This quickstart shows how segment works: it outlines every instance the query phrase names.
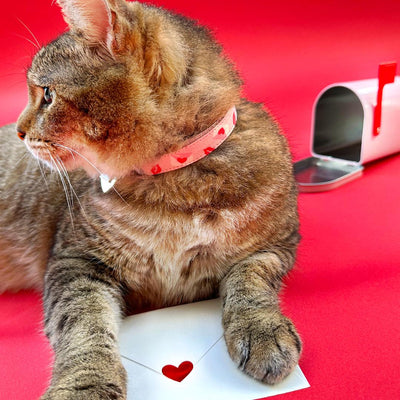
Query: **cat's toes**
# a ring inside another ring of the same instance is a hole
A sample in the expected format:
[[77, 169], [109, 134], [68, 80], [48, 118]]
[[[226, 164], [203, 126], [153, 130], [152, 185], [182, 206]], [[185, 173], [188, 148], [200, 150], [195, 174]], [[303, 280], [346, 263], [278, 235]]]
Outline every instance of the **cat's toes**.
[[225, 338], [229, 354], [238, 367], [246, 373], [256, 379], [269, 384], [274, 384], [283, 380], [294, 368], [297, 364], [300, 356], [302, 345], [299, 337], [294, 326], [290, 320], [282, 315], [278, 314], [270, 314], [262, 310], [253, 311], [234, 316], [229, 322], [225, 324]]

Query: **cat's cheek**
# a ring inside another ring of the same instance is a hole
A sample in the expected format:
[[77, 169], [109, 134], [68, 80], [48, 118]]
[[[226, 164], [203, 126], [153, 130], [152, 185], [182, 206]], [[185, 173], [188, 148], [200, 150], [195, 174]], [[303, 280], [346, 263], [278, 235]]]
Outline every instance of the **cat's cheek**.
[[49, 165], [51, 164], [51, 160], [49, 150], [43, 146], [35, 146], [25, 140], [25, 145], [30, 154], [35, 158]]
[[94, 164], [92, 166], [90, 160], [86, 160], [77, 154], [74, 154], [62, 159], [63, 164], [66, 170], [68, 171], [72, 171], [77, 169], [81, 169], [85, 170], [88, 175], [93, 178], [99, 176], [99, 173]]
[[61, 159], [63, 165], [67, 171], [71, 171], [79, 168], [80, 166], [77, 161], [72, 155]]
[[70, 163], [68, 169], [76, 169], [81, 168], [86, 172], [89, 177], [94, 178], [98, 178], [102, 174], [107, 174], [108, 171], [104, 167], [99, 161], [97, 153], [91, 149], [85, 146], [71, 146], [73, 158], [69, 160]]

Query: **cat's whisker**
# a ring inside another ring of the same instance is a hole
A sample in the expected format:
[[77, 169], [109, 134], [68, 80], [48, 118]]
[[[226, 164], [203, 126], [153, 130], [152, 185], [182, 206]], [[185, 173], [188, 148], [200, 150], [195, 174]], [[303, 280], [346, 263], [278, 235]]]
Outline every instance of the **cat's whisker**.
[[66, 171], [65, 167], [60, 159], [57, 156], [56, 160], [61, 172], [64, 177], [64, 180], [67, 186], [68, 188], [69, 186], [69, 190], [68, 192], [70, 196], [70, 202], [73, 207], [74, 204], [74, 194], [76, 198], [78, 198], [75, 191], [72, 186], [68, 173]]
[[64, 164], [60, 158], [58, 157], [56, 157], [57, 160], [66, 180], [70, 187], [71, 191], [71, 197], [73, 200], [73, 195], [74, 195], [85, 217], [86, 217], [86, 213], [82, 204], [74, 188], [70, 179], [70, 177], [66, 168]]
[[[10, 72], [12, 73], [2, 74], [1, 73], [0, 78], [4, 79], [6, 78], [18, 76], [22, 78], [21, 79], [21, 80], [17, 82], [19, 84], [27, 82], [23, 72]], [[24, 79], [23, 81], [22, 79], [23, 77]]]
[[63, 164], [59, 157], [55, 156], [55, 161], [56, 161], [59, 168], [61, 174], [62, 174], [67, 187], [68, 189], [68, 185], [70, 189], [68, 191], [70, 198], [71, 205], [73, 206], [74, 200], [73, 198], [72, 187], [69, 176], [67, 173]]
[[29, 174], [31, 172], [32, 168], [32, 163], [34, 163], [34, 159], [31, 157], [29, 157], [24, 170], [23, 174], [26, 175], [24, 174]]
[[39, 48], [35, 42], [34, 42], [30, 39], [22, 35], [20, 35], [15, 33], [13, 34], [16, 38], [17, 37], [26, 41], [33, 45], [38, 51], [39, 49]]
[[[58, 156], [54, 156], [54, 160], [57, 164], [60, 173], [64, 178], [64, 182], [69, 184], [70, 188], [71, 186], [71, 182], [69, 178], [69, 176], [66, 172], [64, 165], [63, 166], [62, 162]], [[71, 198], [71, 202], [72, 206], [74, 204], [72, 195], [70, 191], [67, 192], [71, 195], [70, 200]]]
[[22, 157], [14, 164], [14, 167], [16, 167], [30, 154], [27, 152], [25, 153], [24, 153]]
[[[83, 159], [99, 173], [99, 175], [103, 175], [103, 174], [93, 163], [80, 153], [77, 151], [69, 147], [59, 144], [56, 143], [55, 146], [60, 147], [67, 150], [68, 151], [72, 154], [74, 154], [74, 153], [79, 156]], [[121, 199], [125, 204], [128, 204], [124, 198], [122, 196], [117, 190], [115, 187], [112, 187], [112, 188], [115, 192]]]
[[24, 38], [27, 40], [36, 47], [37, 50], [40, 50], [41, 46], [37, 38], [29, 28], [21, 19], [17, 18], [17, 19], [25, 28], [30, 34], [32, 37], [34, 41], [33, 43], [29, 38]]
[[66, 184], [63, 176], [58, 165], [56, 160], [55, 159], [51, 154], [49, 150], [48, 149], [48, 153], [53, 165], [57, 171], [61, 181], [64, 191], [68, 208], [69, 213], [71, 221], [72, 227], [74, 229], [73, 215], [72, 210], [72, 205], [70, 197], [70, 193], [68, 192], [68, 188]]
[[64, 146], [67, 151], [69, 151], [69, 152], [74, 160], [75, 162], [76, 160], [75, 153], [71, 150], [73, 149]]
[[64, 178], [62, 174], [59, 166], [56, 160], [51, 154], [49, 151], [49, 155], [51, 159], [52, 163], [52, 164], [55, 168], [60, 179], [65, 193], [68, 206], [72, 205], [71, 204], [70, 200], [69, 193], [67, 186], [66, 186]]
[[127, 205], [129, 205], [129, 204], [122, 196], [117, 190], [115, 187], [112, 187], [112, 188], [122, 201]]
[[72, 152], [79, 156], [84, 160], [92, 167], [101, 175], [103, 174], [92, 162], [80, 153], [77, 151], [69, 147], [57, 143], [53, 144], [57, 147], [59, 147], [65, 149], [70, 152]]
[[43, 169], [43, 167], [40, 161], [41, 160], [36, 159], [37, 161], [40, 172], [43, 179], [47, 188], [49, 188], [49, 186], [46, 178], [45, 173]]

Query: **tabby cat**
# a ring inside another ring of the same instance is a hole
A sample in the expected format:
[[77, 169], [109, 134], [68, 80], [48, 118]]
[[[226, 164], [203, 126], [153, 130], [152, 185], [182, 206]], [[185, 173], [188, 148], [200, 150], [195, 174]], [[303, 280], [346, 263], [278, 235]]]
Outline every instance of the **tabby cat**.
[[[126, 374], [120, 360], [117, 341], [119, 322], [125, 313], [192, 302], [220, 295], [222, 299], [224, 336], [230, 356], [240, 369], [256, 379], [272, 384], [281, 381], [297, 364], [301, 350], [301, 342], [291, 321], [280, 312], [278, 296], [282, 279], [293, 266], [298, 240], [297, 196], [287, 144], [275, 122], [261, 107], [241, 97], [241, 83], [236, 71], [208, 30], [185, 18], [155, 7], [123, 0], [57, 0], [71, 29], [36, 53], [28, 72], [29, 102], [16, 124], [1, 128], [0, 168], [0, 292], [30, 288], [43, 290], [46, 333], [56, 354], [51, 385], [41, 399], [126, 399]], [[203, 156], [193, 162], [181, 157], [182, 168], [161, 169], [158, 161], [177, 154], [202, 140], [215, 125], [224, 136], [218, 146], [205, 148]], [[220, 131], [225, 117], [230, 121], [232, 133]]]

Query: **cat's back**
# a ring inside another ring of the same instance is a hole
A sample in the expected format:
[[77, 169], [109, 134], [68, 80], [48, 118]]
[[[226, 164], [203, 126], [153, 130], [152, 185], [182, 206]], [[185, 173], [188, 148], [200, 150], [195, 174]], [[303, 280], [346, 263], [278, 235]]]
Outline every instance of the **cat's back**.
[[58, 186], [56, 176], [50, 173], [48, 169], [40, 165], [38, 160], [31, 156], [22, 141], [18, 139], [15, 123], [0, 128], [0, 136], [2, 145], [0, 147], [0, 219], [4, 219], [5, 215], [13, 214], [18, 217], [27, 216], [33, 212], [32, 208], [34, 203], [38, 205], [43, 201], [52, 198], [56, 202], [58, 197], [54, 198], [56, 192], [58, 192]]
[[3, 279], [0, 283], [0, 293], [6, 290], [17, 290], [27, 287], [41, 287], [43, 274], [48, 255], [54, 229], [59, 211], [63, 209], [62, 195], [55, 175], [51, 174], [30, 155], [22, 141], [17, 136], [15, 124], [11, 124], [0, 128], [0, 243], [0, 273]]
[[[6, 184], [6, 180], [12, 173], [10, 166], [15, 165], [19, 161], [23, 161], [23, 157], [25, 159], [26, 149], [22, 142], [18, 140], [16, 130], [16, 123], [10, 124], [0, 128], [0, 138], [1, 142], [0, 151], [0, 187], [2, 187]], [[3, 191], [0, 191], [0, 196], [2, 195]]]
[[[15, 211], [22, 211], [21, 207], [23, 203], [28, 202], [29, 194], [35, 191], [38, 182], [34, 179], [37, 174], [39, 168], [36, 162], [30, 156], [25, 146], [22, 141], [17, 138], [16, 124], [11, 124], [0, 128], [0, 138], [1, 142], [0, 151], [0, 220], [3, 221], [6, 214], [11, 214]], [[36, 181], [36, 185], [32, 185], [33, 181]]]

